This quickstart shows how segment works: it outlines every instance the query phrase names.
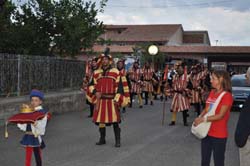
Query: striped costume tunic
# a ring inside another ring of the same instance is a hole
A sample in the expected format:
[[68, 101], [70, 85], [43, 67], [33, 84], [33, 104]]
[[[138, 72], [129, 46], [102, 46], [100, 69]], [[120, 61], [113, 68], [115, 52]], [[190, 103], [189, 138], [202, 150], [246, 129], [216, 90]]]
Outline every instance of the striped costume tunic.
[[143, 71], [143, 91], [149, 92], [153, 92], [153, 82], [152, 84], [154, 71], [152, 68], [144, 68]]
[[[87, 90], [88, 88], [86, 90], [86, 98], [89, 103], [93, 103], [96, 99], [96, 96], [91, 93], [89, 93], [91, 92]], [[93, 74], [95, 70], [90, 70], [89, 76], [89, 80], [88, 84], [90, 84], [92, 82], [93, 78]]]
[[201, 82], [201, 78], [202, 80], [201, 74], [191, 74], [189, 78], [192, 84], [192, 91], [191, 89], [192, 97], [190, 99], [190, 103], [200, 103], [201, 101], [201, 86], [200, 88]]
[[185, 93], [186, 92], [188, 91], [187, 86], [188, 82], [187, 75], [183, 74], [180, 77], [177, 73], [173, 78], [172, 88], [173, 92], [174, 93], [172, 102], [171, 106], [171, 110], [174, 112], [178, 112], [182, 111], [187, 110], [191, 107], [190, 106], [189, 100]]
[[137, 69], [133, 67], [129, 70], [129, 75], [131, 83], [131, 91], [132, 93], [136, 93], [138, 94], [142, 92], [142, 87], [143, 83], [141, 79], [143, 74], [142, 70], [139, 68]]
[[201, 100], [204, 104], [210, 92], [209, 88], [210, 80], [207, 79], [207, 77], [210, 77], [210, 74], [208, 70], [206, 69], [201, 72], [202, 82], [202, 90], [201, 94], [202, 98]]
[[119, 109], [120, 106], [126, 106], [130, 99], [124, 96], [125, 92], [128, 93], [128, 87], [123, 89], [123, 85], [127, 85], [127, 82], [120, 77], [120, 72], [115, 68], [110, 67], [104, 71], [103, 69], [99, 69], [95, 71], [94, 70], [93, 78], [91, 84], [88, 88], [89, 91], [94, 95], [96, 91], [101, 93], [101, 99], [97, 99], [94, 101], [95, 105], [95, 107], [93, 117], [93, 121], [97, 124], [101, 123], [105, 124], [109, 124], [119, 122], [121, 121]]
[[123, 89], [122, 94], [126, 97], [126, 101], [127, 99], [130, 103], [130, 93], [128, 83], [126, 76], [127, 75], [125, 69], [123, 69], [119, 71], [120, 78], [122, 83], [122, 88], [123, 86], [122, 91]]
[[202, 80], [204, 80], [206, 77], [208, 73], [209, 75], [209, 71], [206, 69], [205, 69], [199, 73]]

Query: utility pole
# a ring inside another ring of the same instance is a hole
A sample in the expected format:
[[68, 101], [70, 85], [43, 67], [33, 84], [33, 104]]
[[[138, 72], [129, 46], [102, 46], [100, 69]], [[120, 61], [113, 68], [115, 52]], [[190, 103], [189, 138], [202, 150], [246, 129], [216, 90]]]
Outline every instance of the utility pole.
[[216, 44], [216, 47], [219, 40], [215, 40]]

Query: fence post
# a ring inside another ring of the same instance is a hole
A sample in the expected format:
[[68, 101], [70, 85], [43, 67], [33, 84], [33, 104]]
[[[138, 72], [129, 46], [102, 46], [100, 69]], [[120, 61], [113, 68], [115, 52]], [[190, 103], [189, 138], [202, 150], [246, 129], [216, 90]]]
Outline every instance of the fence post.
[[18, 60], [18, 75], [17, 88], [17, 96], [20, 96], [20, 85], [21, 79], [20, 81], [21, 77], [20, 79], [21, 75], [21, 58], [20, 53], [18, 56], [17, 54]]

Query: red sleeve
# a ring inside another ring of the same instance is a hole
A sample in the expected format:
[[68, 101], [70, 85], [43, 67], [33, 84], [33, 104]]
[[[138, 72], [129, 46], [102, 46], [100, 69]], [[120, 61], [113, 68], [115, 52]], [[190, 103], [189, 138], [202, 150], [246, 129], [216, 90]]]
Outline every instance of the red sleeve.
[[221, 101], [221, 105], [223, 105], [232, 106], [233, 100], [232, 94], [230, 92], [226, 92], [222, 98]]

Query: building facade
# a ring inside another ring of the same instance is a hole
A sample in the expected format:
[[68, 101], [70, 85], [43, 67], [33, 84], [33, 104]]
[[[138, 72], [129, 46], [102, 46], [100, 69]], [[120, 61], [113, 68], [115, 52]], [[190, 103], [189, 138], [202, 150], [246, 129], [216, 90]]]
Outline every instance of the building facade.
[[[207, 31], [184, 31], [181, 24], [157, 24], [155, 25], [105, 25], [105, 33], [101, 35], [96, 43], [93, 47], [93, 52], [102, 52], [107, 47], [109, 47], [112, 54], [118, 53], [124, 55], [132, 55], [135, 51], [135, 47], [137, 48], [143, 45], [148, 46], [153, 44], [158, 46], [160, 53], [174, 60], [185, 60], [191, 64], [199, 62], [205, 63], [210, 67], [218, 67], [230, 69], [240, 73], [244, 71], [250, 64], [250, 46], [211, 46], [209, 36]], [[148, 50], [145, 49], [141, 52], [145, 52]]]

